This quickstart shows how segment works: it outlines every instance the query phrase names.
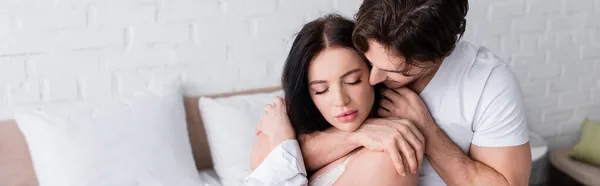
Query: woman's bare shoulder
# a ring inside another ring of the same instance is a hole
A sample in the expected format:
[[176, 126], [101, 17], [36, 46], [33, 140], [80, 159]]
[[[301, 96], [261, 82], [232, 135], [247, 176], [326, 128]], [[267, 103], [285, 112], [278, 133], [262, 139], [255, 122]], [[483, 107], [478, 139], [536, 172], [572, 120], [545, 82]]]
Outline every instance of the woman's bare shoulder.
[[[346, 168], [342, 175], [339, 177], [334, 185], [365, 185], [382, 186], [393, 185], [412, 186], [417, 185], [418, 179], [418, 174], [409, 174], [405, 176], [400, 176], [397, 172], [388, 152], [381, 152], [371, 151], [363, 148], [353, 156], [346, 166]], [[405, 161], [404, 164], [408, 164]]]

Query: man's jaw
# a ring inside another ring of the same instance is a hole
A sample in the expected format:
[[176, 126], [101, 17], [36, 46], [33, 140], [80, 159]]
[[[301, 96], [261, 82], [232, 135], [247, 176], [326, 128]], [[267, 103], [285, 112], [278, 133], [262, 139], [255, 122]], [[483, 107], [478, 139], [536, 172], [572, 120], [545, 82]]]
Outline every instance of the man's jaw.
[[394, 81], [386, 81], [385, 83], [384, 81], [384, 85], [388, 88], [391, 89], [395, 89], [399, 88], [404, 87], [407, 85], [405, 84]]

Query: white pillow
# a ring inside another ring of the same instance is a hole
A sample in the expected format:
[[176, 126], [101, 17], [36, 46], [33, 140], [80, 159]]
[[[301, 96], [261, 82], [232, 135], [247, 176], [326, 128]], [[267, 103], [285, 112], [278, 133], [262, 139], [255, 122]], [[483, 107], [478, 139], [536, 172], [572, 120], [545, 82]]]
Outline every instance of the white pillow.
[[41, 186], [132, 186], [136, 185], [147, 186], [170, 185], [185, 186], [201, 184], [195, 165], [189, 141], [182, 96], [178, 86], [168, 86], [163, 92], [152, 93], [148, 92], [139, 94], [135, 97], [126, 99], [109, 101], [99, 104], [71, 107], [67, 109], [58, 107], [40, 108], [18, 112], [16, 118], [18, 125], [23, 133], [30, 149], [34, 168]]
[[272, 103], [275, 96], [283, 96], [283, 91], [275, 91], [277, 92], [236, 96], [216, 99], [201, 97], [199, 101], [199, 108], [206, 132], [214, 168], [224, 186], [234, 186], [243, 185], [243, 178], [251, 173], [250, 164], [250, 157], [255, 139], [255, 128], [264, 112], [264, 105]]

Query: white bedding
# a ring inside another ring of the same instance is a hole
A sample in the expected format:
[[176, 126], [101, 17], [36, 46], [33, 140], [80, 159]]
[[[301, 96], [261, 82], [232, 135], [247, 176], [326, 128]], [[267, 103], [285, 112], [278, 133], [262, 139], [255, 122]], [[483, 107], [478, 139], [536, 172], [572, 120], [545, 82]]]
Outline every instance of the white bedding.
[[205, 170], [200, 170], [199, 173], [200, 179], [203, 184], [202, 186], [221, 186], [223, 185], [219, 182], [219, 178], [216, 173], [214, 169], [203, 169]]

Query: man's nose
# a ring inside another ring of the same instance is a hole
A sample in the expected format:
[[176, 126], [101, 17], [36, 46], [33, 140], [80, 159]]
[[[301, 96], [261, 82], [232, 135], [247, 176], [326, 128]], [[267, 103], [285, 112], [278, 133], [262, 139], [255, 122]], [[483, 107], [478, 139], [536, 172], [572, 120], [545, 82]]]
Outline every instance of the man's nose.
[[371, 85], [375, 85], [382, 82], [386, 79], [386, 73], [379, 69], [375, 67], [374, 66], [371, 70], [371, 72], [369, 78], [369, 82]]

